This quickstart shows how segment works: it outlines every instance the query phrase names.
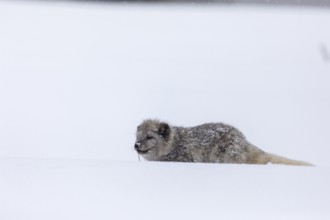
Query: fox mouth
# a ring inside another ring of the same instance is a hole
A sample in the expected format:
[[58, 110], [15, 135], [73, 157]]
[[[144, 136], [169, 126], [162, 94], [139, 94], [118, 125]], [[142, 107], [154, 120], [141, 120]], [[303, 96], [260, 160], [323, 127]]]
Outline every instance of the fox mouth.
[[137, 149], [137, 152], [140, 154], [147, 154], [148, 153], [150, 149], [144, 150]]
[[139, 153], [137, 154], [146, 154], [154, 148], [155, 147], [151, 147], [151, 148], [145, 150], [137, 149], [135, 150]]

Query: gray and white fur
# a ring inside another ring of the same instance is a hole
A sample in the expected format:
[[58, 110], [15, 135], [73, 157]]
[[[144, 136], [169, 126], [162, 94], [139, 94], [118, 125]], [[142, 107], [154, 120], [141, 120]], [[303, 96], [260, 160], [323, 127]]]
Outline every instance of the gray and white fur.
[[229, 125], [222, 123], [209, 123], [187, 128], [171, 126], [167, 123], [156, 120], [146, 120], [137, 127], [135, 149], [144, 159], [151, 161], [167, 161], [190, 162], [220, 163], [259, 164], [268, 164], [266, 163], [293, 165], [312, 165], [306, 162], [293, 160], [265, 152], [247, 141], [244, 135], [237, 129]]

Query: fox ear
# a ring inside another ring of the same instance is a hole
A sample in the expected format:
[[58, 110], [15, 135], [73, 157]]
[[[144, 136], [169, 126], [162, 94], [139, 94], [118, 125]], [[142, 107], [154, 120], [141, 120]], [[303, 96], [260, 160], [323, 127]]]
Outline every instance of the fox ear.
[[158, 130], [158, 134], [162, 136], [165, 140], [168, 140], [169, 134], [170, 136], [170, 128], [168, 124], [166, 123], [160, 123], [159, 126]]

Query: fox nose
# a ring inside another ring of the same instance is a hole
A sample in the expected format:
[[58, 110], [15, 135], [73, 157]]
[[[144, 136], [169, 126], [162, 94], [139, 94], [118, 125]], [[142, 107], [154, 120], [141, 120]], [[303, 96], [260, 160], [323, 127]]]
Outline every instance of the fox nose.
[[140, 143], [138, 142], [134, 144], [136, 145], [134, 147], [137, 151], [139, 149], [140, 145]]

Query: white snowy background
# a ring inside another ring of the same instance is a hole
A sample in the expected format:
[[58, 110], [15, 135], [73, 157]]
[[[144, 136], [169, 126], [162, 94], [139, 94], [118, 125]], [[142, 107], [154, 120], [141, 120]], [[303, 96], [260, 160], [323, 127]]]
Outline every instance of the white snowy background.
[[[330, 219], [330, 162], [329, 157], [330, 91], [330, 10], [326, 8], [259, 7], [212, 5], [106, 4], [0, 1], [0, 219], [179, 219]], [[145, 118], [158, 118], [174, 125], [192, 126], [207, 122], [224, 122], [239, 128], [252, 143], [267, 151], [291, 158], [313, 163], [317, 167], [295, 167], [267, 165], [196, 164], [140, 162], [133, 149], [136, 126]]]

